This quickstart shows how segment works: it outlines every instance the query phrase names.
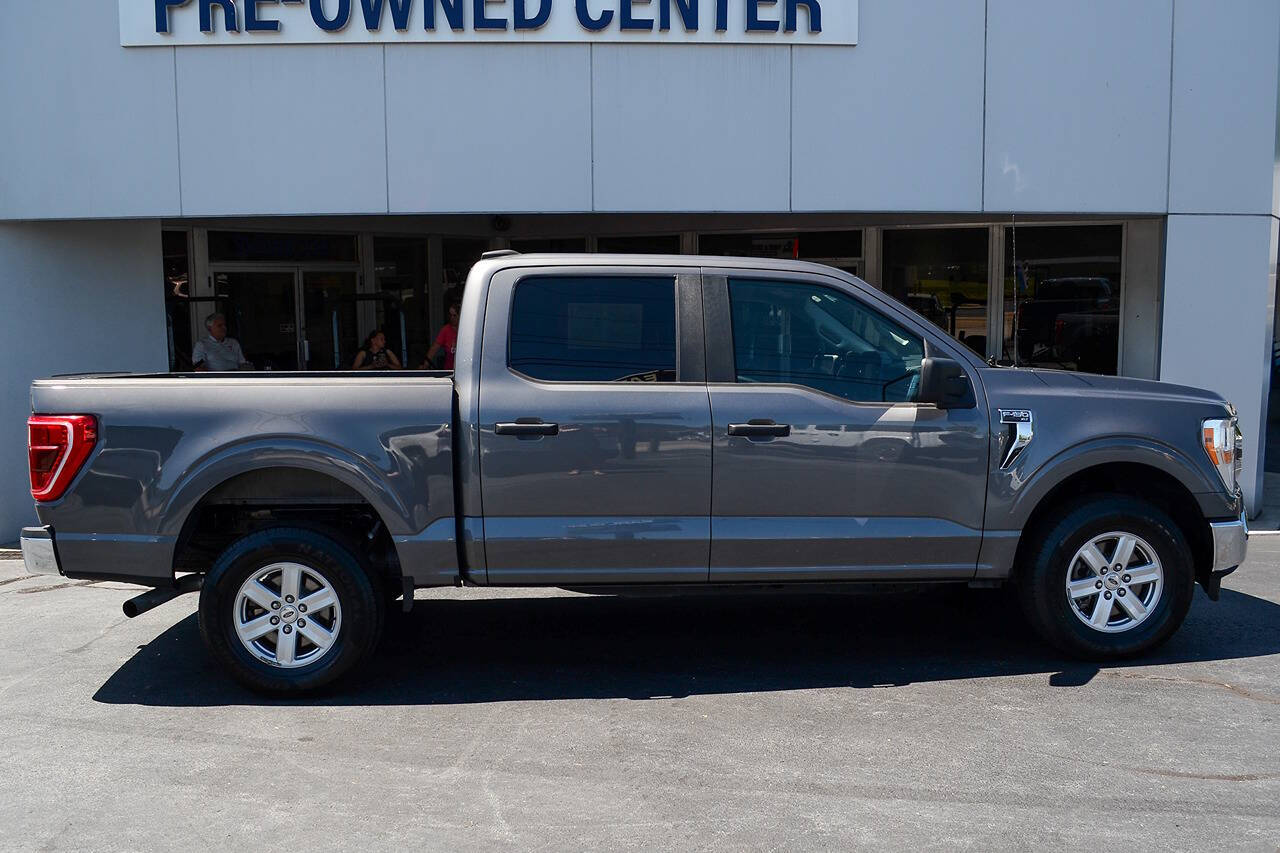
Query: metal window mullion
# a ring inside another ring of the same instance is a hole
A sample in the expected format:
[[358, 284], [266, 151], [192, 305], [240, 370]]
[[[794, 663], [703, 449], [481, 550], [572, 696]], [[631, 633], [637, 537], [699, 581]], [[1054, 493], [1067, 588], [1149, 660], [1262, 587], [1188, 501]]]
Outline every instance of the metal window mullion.
[[988, 295], [987, 320], [987, 357], [999, 359], [1003, 353], [1004, 321], [1004, 286], [1005, 230], [1002, 224], [989, 226]]

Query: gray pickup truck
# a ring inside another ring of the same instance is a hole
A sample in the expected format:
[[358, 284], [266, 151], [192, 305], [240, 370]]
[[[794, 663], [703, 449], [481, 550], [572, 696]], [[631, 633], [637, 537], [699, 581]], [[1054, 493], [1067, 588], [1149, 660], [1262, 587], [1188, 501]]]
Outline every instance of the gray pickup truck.
[[411, 605], [415, 588], [458, 585], [681, 590], [863, 582], [1013, 583], [1029, 619], [1047, 641], [1070, 654], [1105, 659], [1141, 653], [1166, 640], [1184, 620], [1197, 582], [1216, 599], [1221, 578], [1244, 561], [1248, 535], [1238, 483], [1242, 445], [1232, 407], [1214, 393], [1155, 382], [992, 367], [885, 293], [835, 269], [793, 262], [657, 256], [526, 256], [500, 252], [475, 266], [466, 285], [454, 373], [132, 375], [59, 377], [34, 382], [29, 432], [32, 488], [42, 526], [22, 531], [27, 569], [79, 579], [112, 579], [153, 587], [124, 605], [133, 616], [181, 593], [199, 590], [200, 631], [213, 656], [250, 688], [280, 695], [317, 688], [352, 670], [375, 649], [387, 610]]

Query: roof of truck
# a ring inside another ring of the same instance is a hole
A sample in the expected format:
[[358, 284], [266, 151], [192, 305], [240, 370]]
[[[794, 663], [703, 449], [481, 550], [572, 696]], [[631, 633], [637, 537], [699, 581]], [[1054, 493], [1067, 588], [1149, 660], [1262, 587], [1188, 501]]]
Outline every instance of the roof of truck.
[[491, 265], [495, 268], [539, 266], [603, 266], [711, 268], [730, 269], [768, 270], [815, 273], [843, 278], [854, 279], [849, 273], [827, 265], [798, 260], [786, 259], [691, 255], [596, 253], [534, 253], [526, 254], [512, 252], [503, 255], [489, 254], [475, 265]]

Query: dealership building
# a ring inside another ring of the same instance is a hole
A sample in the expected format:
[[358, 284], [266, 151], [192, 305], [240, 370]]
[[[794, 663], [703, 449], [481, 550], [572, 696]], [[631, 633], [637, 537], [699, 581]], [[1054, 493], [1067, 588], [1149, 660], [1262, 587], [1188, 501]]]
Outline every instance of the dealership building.
[[35, 518], [26, 485], [25, 422], [33, 377], [84, 371], [188, 371], [208, 315], [220, 311], [256, 370], [346, 370], [366, 335], [380, 327], [408, 366], [420, 366], [473, 262], [486, 250], [647, 252], [803, 258], [845, 269], [886, 290], [995, 362], [1157, 379], [1211, 388], [1235, 402], [1248, 443], [1243, 482], [1252, 511], [1260, 510], [1273, 349], [1280, 201], [1280, 2], [1258, 0], [97, 0], [93, 2], [6, 2], [0, 26], [0, 300], [0, 544]]

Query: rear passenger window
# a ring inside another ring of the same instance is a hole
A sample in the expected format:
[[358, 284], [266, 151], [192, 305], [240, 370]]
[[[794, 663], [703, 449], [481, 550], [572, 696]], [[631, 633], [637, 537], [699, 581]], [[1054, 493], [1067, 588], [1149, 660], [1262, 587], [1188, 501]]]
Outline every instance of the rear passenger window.
[[797, 384], [856, 402], [915, 402], [918, 398], [921, 365], [924, 355], [924, 340], [839, 290], [797, 282], [729, 280], [736, 376], [739, 383]]
[[512, 369], [533, 379], [566, 382], [676, 382], [676, 286], [675, 277], [532, 277], [516, 284], [512, 305], [509, 364]]

